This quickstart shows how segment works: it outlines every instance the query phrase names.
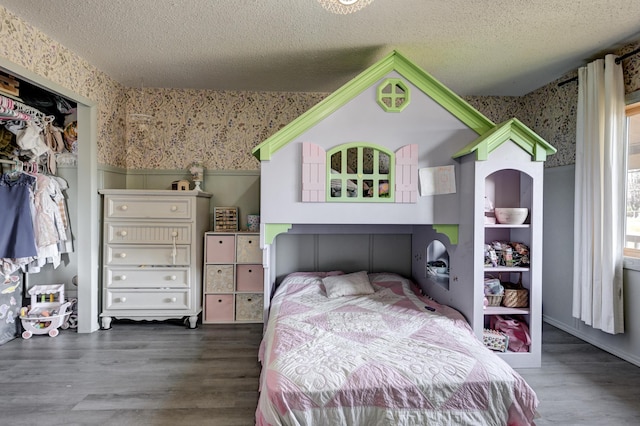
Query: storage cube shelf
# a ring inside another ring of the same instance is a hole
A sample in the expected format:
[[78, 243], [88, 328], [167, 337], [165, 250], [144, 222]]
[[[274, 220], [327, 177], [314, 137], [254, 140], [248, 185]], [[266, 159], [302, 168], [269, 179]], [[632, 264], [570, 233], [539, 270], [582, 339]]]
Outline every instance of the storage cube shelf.
[[262, 251], [259, 244], [259, 233], [241, 233], [207, 232], [205, 236], [205, 256], [203, 280], [204, 306], [203, 323], [223, 323], [246, 322], [259, 323], [263, 322], [264, 310], [263, 281]]

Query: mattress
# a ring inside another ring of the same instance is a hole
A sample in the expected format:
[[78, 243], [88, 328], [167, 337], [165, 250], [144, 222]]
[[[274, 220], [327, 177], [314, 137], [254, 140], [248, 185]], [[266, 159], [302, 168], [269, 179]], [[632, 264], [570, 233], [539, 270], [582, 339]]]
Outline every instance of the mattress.
[[535, 393], [518, 373], [477, 339], [464, 319], [457, 311], [419, 295], [416, 285], [399, 275], [386, 273], [368, 274], [374, 290], [372, 294], [328, 298], [322, 280], [328, 273], [295, 273], [286, 277], [274, 294], [270, 315], [260, 349], [262, 367], [256, 425], [413, 425], [417, 424], [452, 425], [532, 425], [538, 402]]

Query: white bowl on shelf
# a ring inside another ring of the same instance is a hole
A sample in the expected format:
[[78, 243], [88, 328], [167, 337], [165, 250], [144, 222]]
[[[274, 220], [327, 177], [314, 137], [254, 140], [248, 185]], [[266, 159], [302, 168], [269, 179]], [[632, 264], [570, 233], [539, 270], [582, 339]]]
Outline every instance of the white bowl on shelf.
[[524, 223], [527, 218], [528, 214], [528, 208], [495, 208], [494, 212], [498, 223], [502, 224], [519, 225]]

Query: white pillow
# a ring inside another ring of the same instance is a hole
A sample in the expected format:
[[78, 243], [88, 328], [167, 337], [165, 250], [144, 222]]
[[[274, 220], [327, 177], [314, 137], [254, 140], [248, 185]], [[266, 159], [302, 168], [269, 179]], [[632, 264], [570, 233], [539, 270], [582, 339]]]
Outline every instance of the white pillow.
[[326, 292], [328, 298], [335, 298], [345, 296], [361, 295], [374, 293], [374, 289], [370, 283], [367, 272], [365, 271], [355, 272], [355, 273], [333, 276], [328, 276], [322, 279]]

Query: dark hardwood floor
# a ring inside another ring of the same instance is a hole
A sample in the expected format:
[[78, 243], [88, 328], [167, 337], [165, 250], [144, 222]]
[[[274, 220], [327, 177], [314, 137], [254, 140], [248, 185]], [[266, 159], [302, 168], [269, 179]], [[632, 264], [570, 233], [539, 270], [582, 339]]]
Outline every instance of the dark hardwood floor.
[[[89, 334], [78, 334], [71, 330], [62, 330], [58, 337], [35, 336], [28, 340], [19, 338], [0, 346], [0, 425], [57, 425], [200, 425], [249, 426], [254, 424], [260, 369], [257, 354], [262, 332], [261, 324], [223, 325], [202, 325], [191, 331], [178, 322], [155, 323], [115, 322], [112, 329]], [[640, 368], [625, 362], [555, 328], [545, 324], [543, 339], [543, 368], [518, 370], [536, 391], [540, 400], [538, 425], [640, 425]]]

